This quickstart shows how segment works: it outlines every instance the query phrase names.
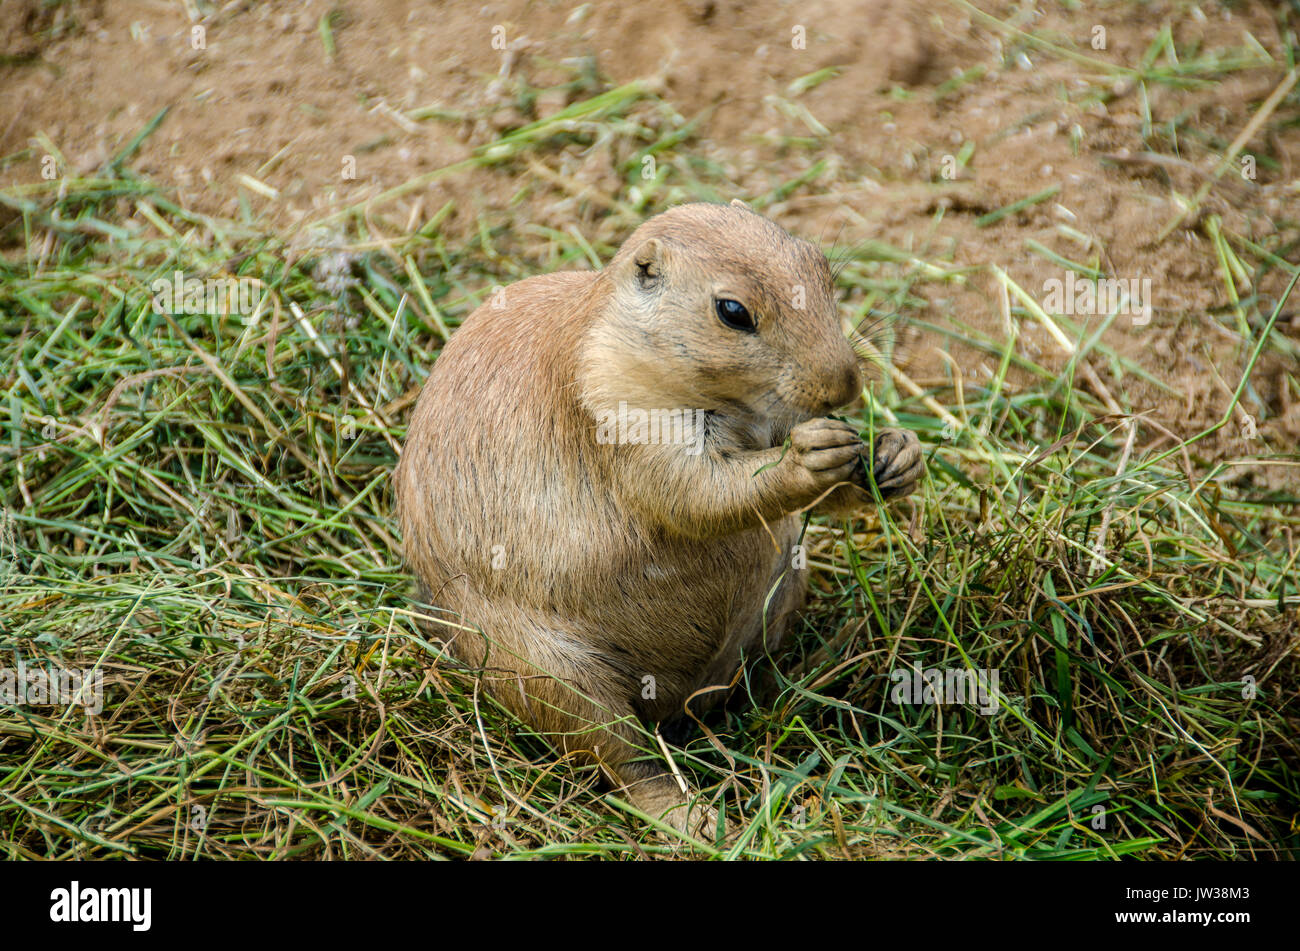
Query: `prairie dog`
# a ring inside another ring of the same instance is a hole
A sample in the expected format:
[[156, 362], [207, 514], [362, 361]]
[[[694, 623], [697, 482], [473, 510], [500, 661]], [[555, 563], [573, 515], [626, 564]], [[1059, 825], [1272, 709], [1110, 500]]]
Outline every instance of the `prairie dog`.
[[[861, 395], [859, 363], [840, 326], [828, 263], [820, 250], [736, 202], [680, 205], [641, 224], [602, 271], [553, 273], [520, 281], [475, 310], [445, 345], [417, 401], [394, 483], [406, 555], [424, 599], [457, 620], [437, 631], [461, 660], [485, 667], [484, 679], [500, 702], [567, 753], [579, 751], [597, 761], [636, 807], [692, 832], [711, 811], [693, 809], [663, 765], [644, 754], [632, 720], [668, 721], [681, 716], [685, 700], [702, 687], [729, 684], [745, 657], [775, 650], [806, 590], [806, 573], [792, 557], [801, 527], [797, 512], [816, 502], [840, 510], [869, 501], [861, 457], [874, 457], [873, 479], [886, 498], [911, 492], [924, 471], [919, 443], [910, 431], [880, 430], [872, 454], [853, 427], [825, 415]], [[693, 713], [722, 697], [715, 690], [691, 701]]]

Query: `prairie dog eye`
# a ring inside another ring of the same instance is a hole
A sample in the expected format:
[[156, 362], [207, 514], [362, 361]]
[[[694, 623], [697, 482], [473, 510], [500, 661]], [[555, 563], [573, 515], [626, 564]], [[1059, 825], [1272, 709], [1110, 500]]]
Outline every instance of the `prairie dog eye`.
[[753, 332], [757, 329], [752, 316], [744, 305], [733, 299], [720, 298], [715, 300], [715, 310], [722, 323], [728, 327], [740, 331]]

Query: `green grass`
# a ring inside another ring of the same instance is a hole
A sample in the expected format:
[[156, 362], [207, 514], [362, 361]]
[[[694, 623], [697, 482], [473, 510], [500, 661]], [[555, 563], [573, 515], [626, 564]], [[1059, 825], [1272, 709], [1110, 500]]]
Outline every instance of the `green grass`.
[[[607, 260], [613, 250], [556, 221], [515, 229], [507, 216], [479, 216], [476, 240], [448, 241], [435, 222], [388, 245], [374, 240], [354, 208], [336, 215], [307, 252], [248, 221], [216, 221], [176, 206], [165, 192], [133, 175], [125, 154], [96, 178], [43, 183], [1, 193], [0, 338], [4, 392], [0, 413], [0, 666], [99, 668], [106, 679], [105, 709], [93, 719], [75, 707], [7, 706], [0, 712], [0, 854], [7, 858], [395, 858], [639, 856], [681, 854], [603, 788], [593, 770], [555, 760], [547, 745], [504, 714], [415, 624], [388, 488], [411, 399], [445, 338], [492, 286], [543, 270]], [[998, 367], [990, 381], [910, 390], [886, 372], [862, 424], [912, 427], [927, 445], [930, 475], [915, 501], [852, 523], [809, 525], [815, 599], [782, 669], [781, 696], [761, 707], [741, 696], [673, 757], [694, 785], [721, 794], [739, 835], [694, 853], [720, 857], [1295, 858], [1300, 851], [1295, 634], [1297, 494], [1226, 487], [1189, 439], [1144, 452], [1129, 439], [1132, 423], [1075, 380], [1090, 352], [1118, 376], [1143, 371], [1101, 344], [1096, 326], [1058, 322], [1077, 354], [1062, 374], [926, 305], [916, 286], [966, 280], [970, 271], [929, 248], [905, 251], [879, 242], [857, 248], [839, 278], [856, 316], [890, 313], [988, 354]], [[526, 125], [479, 151], [471, 162], [504, 169], [565, 142], [611, 135], [626, 148], [625, 185], [604, 210], [626, 224], [685, 198], [727, 195], [725, 175], [691, 148], [698, 129], [637, 84], [595, 93], [556, 122]], [[178, 269], [188, 277], [244, 276], [261, 282], [268, 305], [255, 315], [154, 313], [150, 284]], [[998, 670], [996, 712], [893, 701], [891, 673], [919, 668]], [[1258, 297], [1233, 297], [1232, 330], [1240, 335], [1240, 397], [1261, 354], [1290, 346], [1273, 330], [1283, 303], [1261, 312]], [[1255, 244], [1214, 224], [1223, 265], [1297, 273], [1270, 244]], [[1235, 61], [1221, 56], [1205, 69], [1140, 64], [1145, 82], [1209, 80]], [[813, 188], [817, 162], [755, 199], [759, 206]], [[1042, 319], [1011, 291], [1006, 314], [1012, 325]], [[656, 157], [657, 178], [642, 177], [643, 157]]]

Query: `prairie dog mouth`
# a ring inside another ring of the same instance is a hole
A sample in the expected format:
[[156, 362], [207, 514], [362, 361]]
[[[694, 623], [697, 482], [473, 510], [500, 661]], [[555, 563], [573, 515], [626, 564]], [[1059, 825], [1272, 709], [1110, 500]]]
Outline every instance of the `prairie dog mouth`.
[[826, 413], [800, 405], [787, 399], [783, 387], [778, 385], [748, 400], [725, 400], [708, 412], [710, 437], [724, 444], [751, 450], [778, 448], [784, 444], [793, 428], [803, 422], [826, 415]]

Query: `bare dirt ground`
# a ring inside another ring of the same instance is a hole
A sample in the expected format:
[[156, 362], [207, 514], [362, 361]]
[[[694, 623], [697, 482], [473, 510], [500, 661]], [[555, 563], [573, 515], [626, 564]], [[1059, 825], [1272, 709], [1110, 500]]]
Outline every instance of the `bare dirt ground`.
[[[160, 109], [170, 110], [132, 162], [137, 171], [176, 188], [179, 205], [223, 216], [257, 218], [289, 234], [302, 225], [471, 156], [505, 131], [554, 114], [569, 103], [562, 93], [520, 98], [514, 89], [557, 89], [576, 64], [617, 84], [644, 78], [685, 117], [699, 119], [700, 159], [720, 163], [737, 196], [758, 196], [811, 169], [808, 182], [764, 209], [795, 232], [848, 246], [870, 237], [961, 268], [995, 263], [1036, 296], [1062, 266], [1025, 250], [1029, 240], [1121, 278], [1151, 280], [1152, 320], [1117, 319], [1102, 338], [1111, 349], [1166, 383], [1164, 390], [1099, 357], [1088, 358], [1122, 410], [1140, 412], [1182, 437], [1221, 417], [1245, 356], [1238, 339], [1210, 317], [1234, 307], [1207, 221], [1214, 215], [1236, 233], [1260, 242], [1279, 231], [1294, 261], [1300, 198], [1295, 162], [1300, 136], [1295, 89], [1240, 152], [1257, 160], [1254, 179], [1241, 175], [1237, 159], [1196, 209], [1163, 238], [1162, 229], [1223, 161], [1233, 140], [1286, 74], [1283, 13], [1266, 3], [1102, 3], [1081, 5], [980, 3], [980, 10], [1086, 53], [1091, 64], [1036, 46], [1005, 56], [1014, 37], [960, 3], [911, 4], [892, 0], [739, 3], [696, 0], [643, 5], [506, 2], [444, 6], [379, 0], [207, 4], [156, 0], [0, 1], [0, 186], [35, 181], [52, 145], [67, 172], [89, 174], [125, 146]], [[622, 184], [614, 148], [599, 145], [553, 154], [549, 172], [511, 163], [463, 168], [372, 206], [366, 213], [393, 230], [418, 228], [451, 198], [457, 203], [439, 227], [448, 240], [472, 236], [480, 218], [577, 228], [608, 245], [629, 233], [632, 223], [604, 211]], [[1300, 436], [1300, 398], [1287, 357], [1270, 351], [1256, 369], [1239, 424], [1198, 445], [1209, 460], [1291, 454]], [[1133, 67], [1165, 27], [1180, 50], [1258, 49], [1259, 63], [1208, 83], [1137, 83], [1120, 72], [1098, 78], [1098, 64]], [[982, 270], [965, 281], [915, 285], [936, 324], [953, 317], [1001, 339], [1001, 288]], [[901, 326], [907, 372], [923, 386], [951, 384], [954, 367], [972, 380], [989, 378], [997, 359]], [[1028, 322], [1016, 346], [1042, 364], [1063, 366], [1067, 357], [1042, 327]], [[1265, 486], [1295, 485], [1295, 469], [1251, 463], [1231, 471]], [[978, 217], [1052, 186], [1059, 192], [982, 228]], [[791, 81], [832, 66], [839, 72], [799, 95], [792, 111]], [[1283, 288], [1276, 270], [1254, 288], [1267, 315]], [[1289, 303], [1278, 327], [1300, 341], [1300, 301]], [[953, 158], [971, 146], [970, 162], [949, 177]], [[341, 175], [347, 156], [356, 159], [356, 178]], [[1082, 95], [1102, 82], [1104, 96]]]

